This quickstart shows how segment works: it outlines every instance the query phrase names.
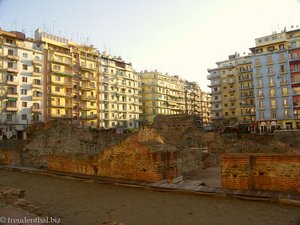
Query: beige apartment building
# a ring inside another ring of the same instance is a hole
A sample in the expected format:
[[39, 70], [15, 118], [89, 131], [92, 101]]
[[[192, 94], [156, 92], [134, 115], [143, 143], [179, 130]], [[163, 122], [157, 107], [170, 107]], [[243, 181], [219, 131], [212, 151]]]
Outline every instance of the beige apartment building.
[[210, 126], [212, 122], [211, 117], [211, 93], [202, 92], [201, 90], [201, 94], [200, 99], [201, 97], [200, 104], [201, 104], [200, 109], [201, 110], [200, 114], [202, 118], [203, 124], [203, 126]]
[[254, 89], [252, 70], [252, 56], [250, 55], [240, 56], [238, 53], [233, 55], [230, 55], [228, 59], [223, 61], [217, 62], [217, 68], [207, 70], [209, 71], [208, 79], [212, 81], [209, 87], [211, 87], [212, 103], [212, 121], [215, 126], [235, 126], [249, 131], [253, 131], [255, 126], [255, 112]]
[[42, 47], [39, 43], [30, 38], [26, 38], [24, 33], [18, 32], [7, 32], [0, 29], [0, 140], [6, 138], [11, 138], [26, 139], [26, 128], [31, 124], [43, 121], [43, 108], [42, 94], [44, 90], [43, 85], [43, 77], [44, 63]]
[[145, 123], [152, 123], [155, 117], [160, 114], [167, 115], [182, 114], [186, 112], [185, 103], [185, 81], [177, 76], [172, 76], [165, 74], [160, 73], [156, 71], [150, 72], [145, 71], [145, 72], [140, 73], [141, 78], [142, 96], [141, 100], [142, 104], [141, 108], [142, 114], [141, 120]]
[[140, 112], [140, 75], [135, 73], [132, 67], [132, 64], [126, 62], [119, 57], [113, 57], [105, 53], [101, 55], [101, 64], [100, 87], [100, 126], [106, 128], [111, 128], [113, 127], [127, 129], [139, 128]]
[[163, 74], [156, 71], [145, 71], [140, 73], [141, 78], [141, 82], [142, 92], [141, 96], [142, 108], [141, 106], [142, 116], [141, 121], [146, 124], [149, 123], [151, 124], [156, 116], [161, 114], [166, 115], [182, 114], [193, 115], [197, 118], [199, 118], [194, 121], [199, 125], [203, 125], [203, 110], [207, 113], [206, 109], [204, 110], [202, 106], [201, 97], [202, 92], [199, 86], [196, 82], [190, 82], [181, 78], [177, 76], [172, 76], [167, 74]]

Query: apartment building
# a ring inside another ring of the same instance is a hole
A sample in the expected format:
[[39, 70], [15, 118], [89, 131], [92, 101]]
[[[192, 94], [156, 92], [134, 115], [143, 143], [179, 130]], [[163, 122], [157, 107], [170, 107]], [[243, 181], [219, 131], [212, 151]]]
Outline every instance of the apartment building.
[[120, 57], [113, 57], [105, 53], [101, 55], [101, 64], [100, 87], [100, 126], [106, 128], [110, 128], [115, 127], [123, 129], [133, 129], [139, 127], [140, 115], [140, 75], [135, 72], [132, 67], [132, 64], [126, 62]]
[[[160, 73], [156, 71], [149, 72], [145, 71], [140, 74], [141, 78], [142, 96], [141, 100], [142, 104], [141, 108], [142, 114], [142, 118], [141, 118], [144, 123], [152, 123], [155, 117], [160, 114], [167, 115], [181, 114], [186, 112], [185, 94], [186, 94], [184, 89], [185, 85], [185, 81], [177, 76], [172, 76], [165, 74]], [[190, 108], [192, 106], [189, 104]]]
[[196, 82], [193, 82], [185, 81], [184, 92], [185, 114], [200, 116], [201, 116], [201, 90], [199, 86]]
[[254, 89], [252, 69], [252, 57], [249, 53], [249, 55], [238, 57], [236, 59], [236, 67], [238, 82], [238, 95], [237, 93], [238, 101], [237, 107], [238, 117], [238, 123], [240, 128], [251, 132], [255, 131], [256, 124], [255, 123], [256, 119], [255, 106], [255, 102]]
[[294, 121], [293, 128], [295, 128], [300, 129], [300, 30], [297, 30], [293, 31], [287, 32], [288, 41], [289, 61], [290, 72], [291, 82], [291, 86], [292, 102], [290, 103], [293, 107], [293, 116]]
[[100, 108], [99, 97], [100, 93], [99, 78], [100, 73], [99, 68], [100, 63], [99, 60], [99, 52], [94, 46], [79, 45], [75, 43], [70, 42], [71, 50], [73, 58], [72, 62], [73, 64], [73, 88], [72, 92], [73, 98], [73, 114], [72, 121], [74, 125], [85, 128], [98, 128], [100, 123], [100, 119], [99, 106]]
[[228, 60], [217, 62], [217, 68], [207, 70], [210, 74], [207, 78], [212, 81], [209, 87], [211, 88], [212, 116], [212, 121], [215, 126], [234, 126], [238, 125], [239, 112], [237, 103], [238, 101], [238, 83], [236, 67], [236, 60], [237, 54], [229, 56]]
[[43, 76], [42, 76], [44, 68], [42, 46], [37, 42], [29, 38], [26, 38], [24, 33], [18, 32], [7, 32], [0, 29], [0, 112], [0, 139], [7, 138], [11, 138], [26, 139], [26, 130], [27, 126], [34, 123], [43, 121], [43, 107], [42, 94], [44, 89], [43, 84]]
[[256, 120], [260, 133], [271, 132], [275, 129], [288, 129], [295, 128], [293, 109], [293, 99], [291, 83], [291, 77], [289, 61], [290, 61], [289, 51], [289, 40], [288, 33], [284, 31], [280, 33], [274, 33], [270, 35], [255, 39], [256, 46], [250, 49], [253, 54], [252, 61], [256, 109]]
[[201, 114], [200, 112], [203, 123], [203, 126], [210, 126], [212, 122], [211, 117], [211, 93], [202, 92], [201, 90], [200, 102], [201, 106], [200, 105]]

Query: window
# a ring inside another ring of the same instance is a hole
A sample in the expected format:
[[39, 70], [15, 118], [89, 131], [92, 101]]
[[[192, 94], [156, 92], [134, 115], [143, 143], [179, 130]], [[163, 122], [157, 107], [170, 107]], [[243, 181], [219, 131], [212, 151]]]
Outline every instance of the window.
[[293, 52], [292, 55], [292, 59], [298, 59], [298, 53], [297, 52]]
[[268, 72], [268, 75], [272, 75], [273, 73], [273, 67], [269, 67], [267, 68]]
[[8, 55], [14, 56], [12, 55], [14, 55], [14, 51], [10, 49], [8, 51]]
[[276, 97], [276, 92], [274, 88], [271, 88], [269, 91], [269, 96], [272, 97]]
[[276, 108], [277, 106], [277, 101], [273, 99], [273, 100], [270, 101], [270, 107], [272, 108]]
[[60, 92], [60, 87], [55, 87], [55, 92]]
[[218, 117], [219, 117], [219, 113], [214, 114]]
[[228, 116], [228, 112], [225, 112], [225, 116]]
[[257, 69], [256, 70], [256, 76], [261, 76], [261, 69], [259, 68]]
[[288, 92], [288, 88], [287, 87], [283, 87], [282, 90], [282, 95], [285, 96], [289, 94]]
[[257, 81], [258, 83], [258, 87], [263, 87], [263, 83], [262, 79], [258, 79]]
[[27, 58], [26, 59], [28, 58], [28, 53], [23, 53], [23, 58]]
[[25, 64], [23, 64], [22, 68], [23, 66], [23, 70], [28, 70], [28, 66]]
[[287, 81], [286, 76], [282, 76], [281, 79], [281, 84], [287, 84]]
[[261, 111], [259, 113], [259, 118], [260, 120], [264, 120], [264, 113], [265, 112]]
[[275, 85], [273, 76], [272, 78], [269, 78], [269, 86], [274, 86]]
[[283, 101], [283, 106], [288, 106], [289, 104], [288, 103], [288, 99], [284, 98]]
[[60, 81], [61, 80], [60, 76], [55, 76], [55, 81]]
[[6, 43], [11, 44], [13, 44], [13, 40], [11, 39], [6, 39]]
[[12, 114], [7, 114], [6, 119], [8, 121], [12, 121]]
[[259, 101], [259, 108], [261, 109], [265, 108], [264, 107], [263, 101]]
[[224, 105], [225, 108], [229, 106], [228, 105], [226, 102]]
[[290, 118], [290, 111], [288, 110], [283, 110], [284, 118]]
[[27, 95], [27, 90], [25, 89], [21, 89], [21, 94], [23, 95]]
[[27, 120], [27, 114], [22, 114], [22, 120]]
[[22, 77], [22, 81], [23, 83], [27, 83], [27, 77]]
[[219, 105], [217, 104], [215, 104], [215, 108], [219, 108]]
[[280, 72], [283, 73], [285, 72], [285, 65], [280, 65]]
[[22, 102], [22, 107], [27, 107], [27, 102]]
[[[270, 55], [268, 56], [267, 57], [267, 64], [272, 64], [273, 63], [272, 56]], [[269, 50], [268, 49], [268, 51], [269, 51]]]

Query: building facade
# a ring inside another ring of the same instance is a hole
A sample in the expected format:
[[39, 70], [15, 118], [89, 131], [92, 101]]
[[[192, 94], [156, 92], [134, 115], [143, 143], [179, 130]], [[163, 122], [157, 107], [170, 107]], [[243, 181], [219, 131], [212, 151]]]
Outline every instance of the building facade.
[[200, 102], [201, 106], [200, 105], [201, 114], [200, 112], [203, 123], [203, 126], [211, 126], [212, 122], [211, 117], [211, 93], [202, 92], [201, 90], [201, 98]]
[[252, 69], [252, 58], [251, 54], [246, 56], [238, 57], [236, 59], [236, 67], [238, 88], [238, 92], [237, 96], [238, 100], [237, 105], [238, 123], [240, 128], [254, 133], [256, 127], [255, 120], [256, 120], [255, 105], [254, 87]]
[[133, 129], [139, 127], [140, 115], [140, 75], [133, 70], [131, 63], [127, 63], [119, 57], [113, 57], [104, 53], [101, 56], [101, 64], [100, 87], [100, 126], [106, 128], [117, 127], [123, 129]]
[[0, 29], [0, 114], [0, 139], [11, 138], [26, 139], [26, 128], [31, 124], [43, 121], [43, 103], [42, 99], [43, 87], [43, 77], [44, 63], [42, 47], [40, 44], [33, 40], [25, 37], [24, 33], [16, 32], [7, 32]]
[[292, 99], [291, 76], [289, 62], [289, 54], [287, 38], [287, 32], [278, 33], [255, 39], [256, 46], [250, 49], [253, 54], [252, 61], [254, 81], [256, 116], [257, 125], [260, 133], [271, 132], [276, 129], [291, 129], [295, 127], [294, 120]]

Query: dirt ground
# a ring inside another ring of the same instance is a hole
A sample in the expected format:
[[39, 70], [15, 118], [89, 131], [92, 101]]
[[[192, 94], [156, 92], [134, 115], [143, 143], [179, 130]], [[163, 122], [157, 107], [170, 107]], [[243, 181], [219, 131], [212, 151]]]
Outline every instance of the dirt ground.
[[209, 197], [197, 195], [166, 192], [161, 192], [103, 184], [91, 181], [86, 181], [27, 173], [0, 170], [0, 186], [6, 186], [25, 189], [25, 198], [35, 205], [40, 207], [45, 214], [61, 218], [63, 222], [60, 224], [73, 225], [100, 225], [107, 221], [117, 221], [127, 225], [227, 225], [296, 225], [300, 224], [300, 208], [298, 207], [265, 202], [261, 202], [249, 201], [219, 197]]
[[212, 187], [221, 187], [221, 166], [219, 165], [215, 165], [215, 166], [204, 169], [199, 169], [199, 170], [186, 173], [183, 174], [184, 180], [196, 180], [203, 181], [207, 186]]

